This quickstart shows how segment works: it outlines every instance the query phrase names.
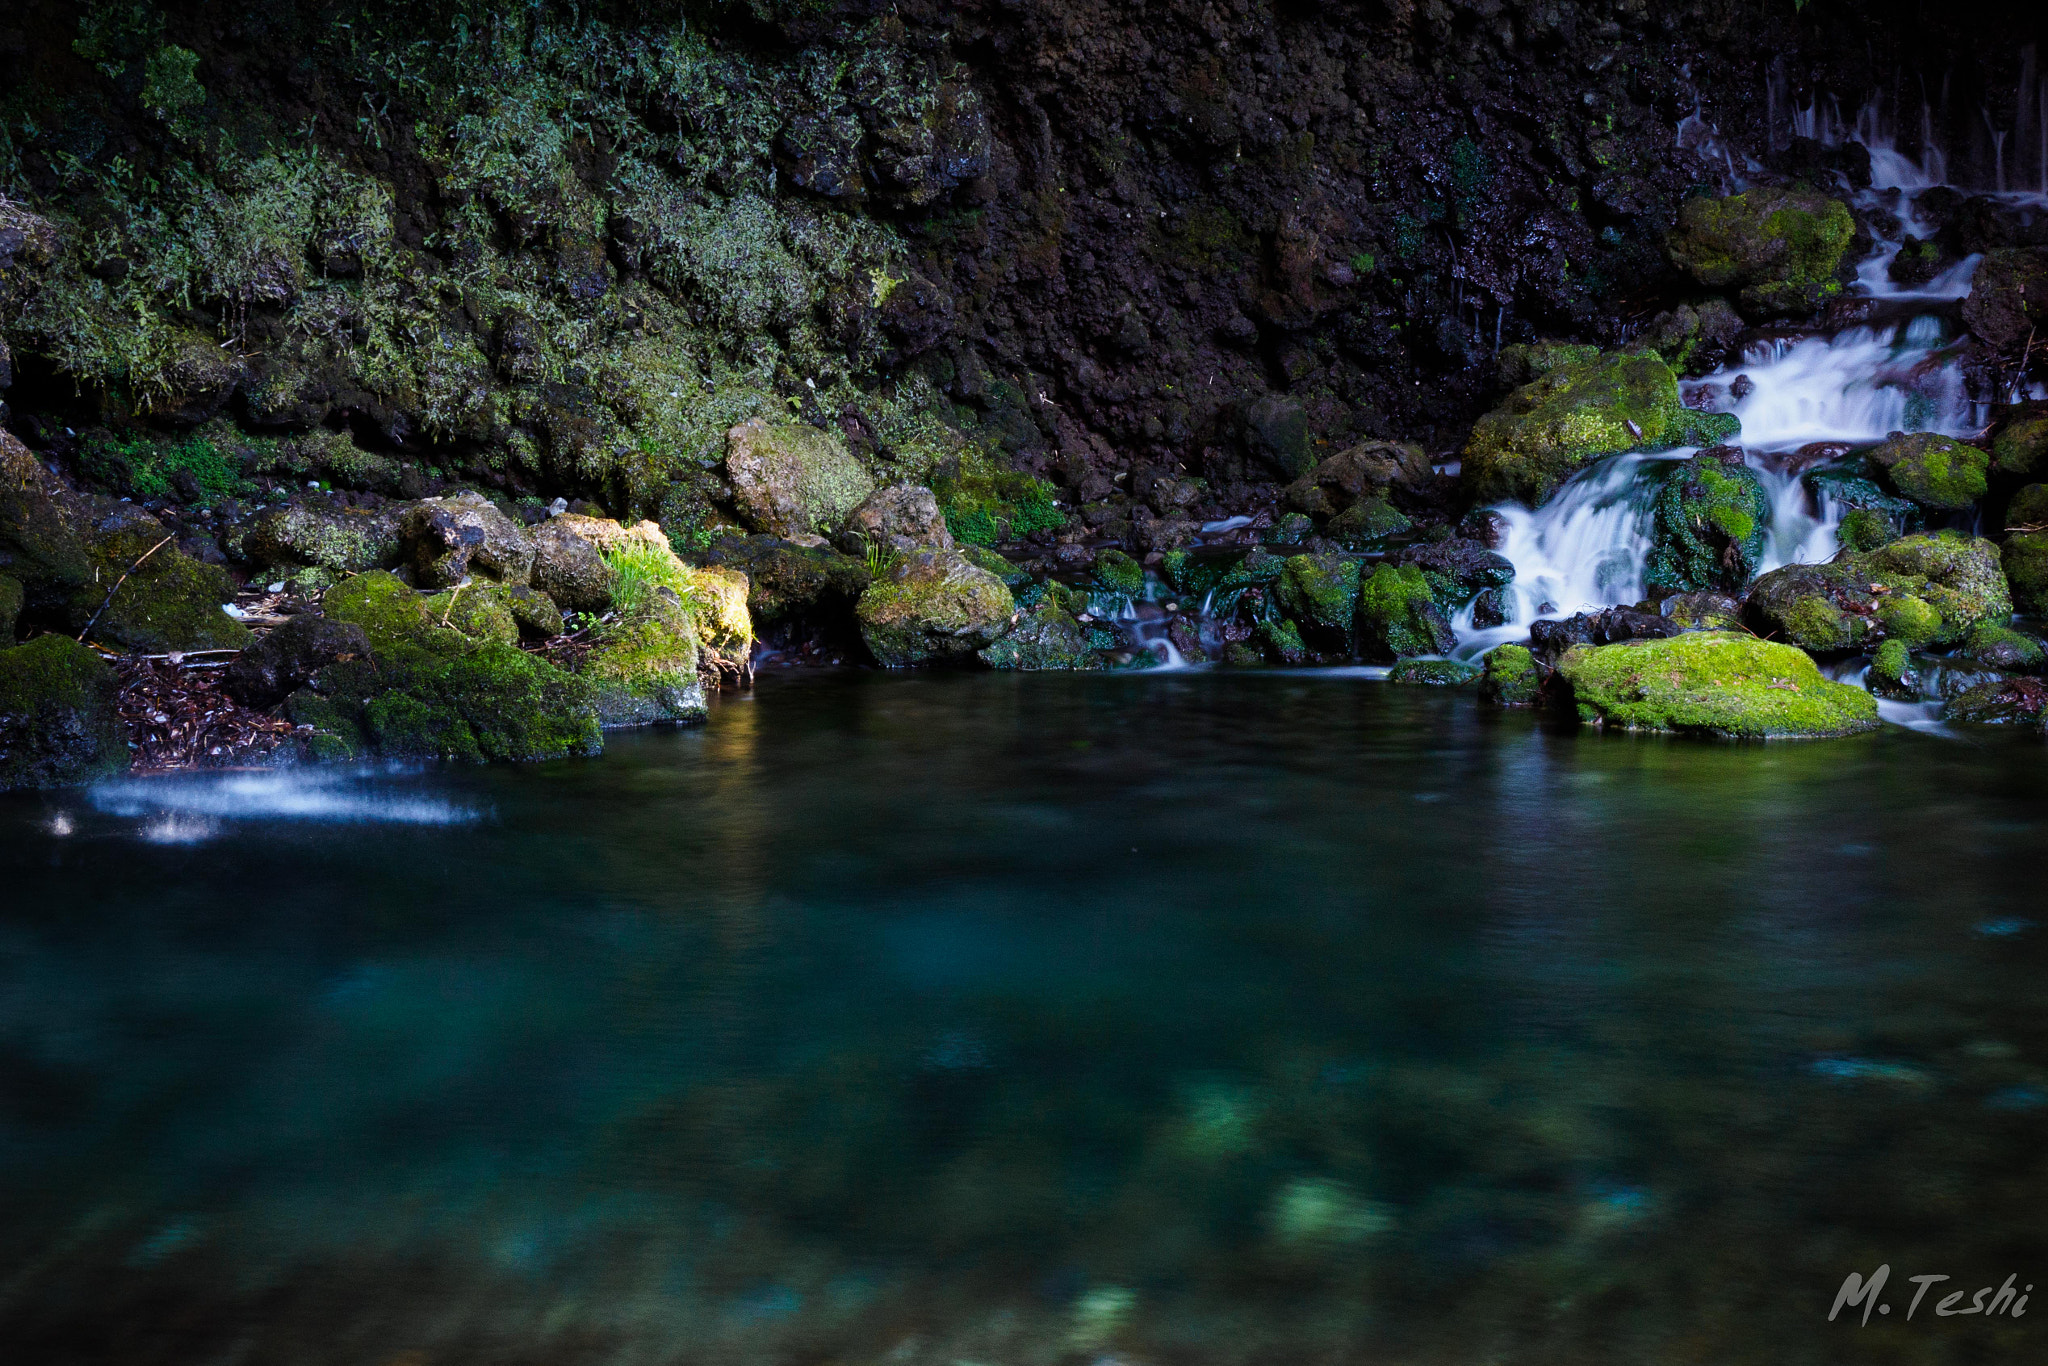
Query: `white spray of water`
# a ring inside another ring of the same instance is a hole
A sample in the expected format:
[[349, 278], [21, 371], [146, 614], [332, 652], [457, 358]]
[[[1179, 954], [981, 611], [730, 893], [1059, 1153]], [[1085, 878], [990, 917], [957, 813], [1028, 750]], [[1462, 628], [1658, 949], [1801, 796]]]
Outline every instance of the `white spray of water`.
[[91, 788], [88, 798], [97, 810], [115, 816], [143, 819], [137, 833], [148, 842], [172, 844], [195, 843], [215, 836], [225, 820], [269, 820], [426, 825], [461, 824], [479, 819], [478, 811], [440, 798], [397, 792], [377, 780], [392, 777], [388, 770], [289, 769], [276, 771], [178, 775], [110, 782]]

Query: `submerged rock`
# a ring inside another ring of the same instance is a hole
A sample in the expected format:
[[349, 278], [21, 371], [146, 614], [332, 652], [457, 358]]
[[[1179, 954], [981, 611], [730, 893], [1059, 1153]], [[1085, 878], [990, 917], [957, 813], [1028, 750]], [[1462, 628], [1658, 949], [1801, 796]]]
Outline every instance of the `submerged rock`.
[[1388, 675], [1388, 681], [1395, 683], [1443, 687], [1459, 687], [1472, 684], [1480, 679], [1482, 670], [1472, 665], [1449, 659], [1404, 659], [1394, 665]]
[[958, 551], [922, 550], [900, 557], [862, 593], [856, 611], [862, 636], [873, 656], [887, 668], [947, 662], [970, 656], [992, 644], [1007, 625], [1016, 607], [1009, 589], [995, 576], [971, 564]]
[[1423, 570], [1416, 565], [1394, 566], [1381, 563], [1361, 583], [1358, 590], [1358, 630], [1360, 654], [1370, 661], [1390, 663], [1405, 657], [1447, 653], [1456, 639]]
[[1894, 432], [1882, 443], [1867, 452], [1867, 459], [1899, 494], [1924, 507], [1939, 511], [1961, 511], [1969, 509], [1987, 492], [1990, 457], [1984, 451], [1949, 437], [1924, 432], [1909, 434]]
[[125, 770], [129, 762], [125, 731], [115, 710], [119, 686], [113, 671], [94, 651], [62, 635], [45, 635], [23, 645], [0, 649], [0, 788], [47, 787], [83, 782]]
[[1770, 505], [1757, 474], [1746, 465], [1739, 449], [1717, 446], [1673, 467], [1664, 477], [1654, 504], [1653, 543], [1644, 578], [1650, 586], [1689, 593], [1713, 588], [1738, 591], [1747, 587], [1765, 553]]
[[1479, 501], [1519, 500], [1533, 507], [1546, 500], [1565, 479], [1592, 460], [1618, 452], [1711, 443], [1739, 431], [1739, 421], [1731, 415], [1699, 412], [1681, 407], [1676, 374], [1653, 352], [1608, 355], [1560, 366], [1517, 390], [1498, 408], [1479, 419], [1464, 449], [1464, 479]]
[[1989, 541], [1944, 532], [1901, 538], [1866, 554], [1846, 554], [1825, 565], [1790, 565], [1759, 578], [1748, 597], [1745, 616], [1760, 633], [1817, 653], [1845, 653], [1895, 638], [1911, 648], [1956, 644], [1979, 622], [2002, 623], [2013, 611], [1997, 547]]
[[1949, 701], [1943, 712], [1947, 720], [1971, 724], [2040, 727], [2048, 726], [2048, 685], [2035, 678], [2006, 678], [1979, 683]]
[[1708, 632], [1604, 646], [1576, 646], [1565, 654], [1557, 669], [1582, 719], [1617, 728], [1686, 732], [1749, 738], [1807, 738], [1846, 735], [1874, 729], [1879, 724], [1874, 699], [1860, 688], [1828, 681], [1804, 651], [1735, 632]]
[[742, 518], [757, 531], [808, 544], [821, 544], [875, 489], [873, 478], [836, 435], [802, 423], [774, 425], [758, 417], [729, 430], [725, 465]]
[[1846, 204], [1813, 192], [1765, 186], [1721, 199], [1695, 198], [1685, 201], [1667, 244], [1673, 263], [1709, 289], [1739, 289], [1739, 303], [1753, 315], [1811, 317], [1841, 290], [1842, 259], [1855, 233], [1855, 222]]

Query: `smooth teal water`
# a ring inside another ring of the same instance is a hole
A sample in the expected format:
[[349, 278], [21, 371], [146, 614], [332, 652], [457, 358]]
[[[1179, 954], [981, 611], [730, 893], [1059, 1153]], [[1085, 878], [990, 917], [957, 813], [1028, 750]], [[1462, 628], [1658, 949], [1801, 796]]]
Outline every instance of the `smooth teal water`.
[[[11, 1362], [894, 1362], [1998, 1362], [2048, 1359], [2047, 1315], [1903, 1319], [1910, 1274], [2048, 1286], [2047, 753], [2035, 742], [1969, 744], [1901, 732], [1813, 745], [1736, 746], [1559, 732], [1452, 697], [1334, 676], [903, 677], [847, 674], [772, 676], [698, 732], [616, 737], [603, 760], [517, 768], [182, 779], [0, 802], [0, 1360]], [[1844, 1275], [1888, 1263], [1898, 1312], [1864, 1327], [1826, 1317]]]

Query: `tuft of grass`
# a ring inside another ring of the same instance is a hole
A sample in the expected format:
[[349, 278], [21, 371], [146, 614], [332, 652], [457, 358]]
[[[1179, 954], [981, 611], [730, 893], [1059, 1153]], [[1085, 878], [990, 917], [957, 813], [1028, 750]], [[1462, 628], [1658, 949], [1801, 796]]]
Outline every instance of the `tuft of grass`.
[[664, 548], [641, 542], [624, 542], [603, 553], [603, 558], [611, 574], [613, 609], [622, 619], [631, 617], [644, 608], [657, 590], [665, 586], [676, 592], [687, 606], [692, 600], [692, 587], [684, 567]]

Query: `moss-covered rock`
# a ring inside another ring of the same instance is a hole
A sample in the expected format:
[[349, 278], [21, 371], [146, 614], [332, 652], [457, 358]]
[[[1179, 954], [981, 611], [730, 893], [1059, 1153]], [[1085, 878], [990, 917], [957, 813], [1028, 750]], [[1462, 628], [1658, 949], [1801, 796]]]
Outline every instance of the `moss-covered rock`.
[[1501, 406], [1478, 420], [1465, 447], [1462, 478], [1479, 501], [1519, 500], [1534, 506], [1547, 499], [1570, 474], [1601, 456], [1632, 450], [1655, 450], [1690, 444], [1705, 445], [1735, 433], [1740, 423], [1730, 415], [1702, 413], [1680, 406], [1676, 374], [1656, 354], [1643, 352], [1608, 354], [1597, 359], [1562, 365], [1514, 391]]
[[836, 435], [802, 423], [772, 424], [758, 417], [732, 428], [727, 435], [726, 470], [741, 517], [756, 531], [813, 544], [836, 530], [875, 489], [874, 479]]
[[2048, 484], [2037, 484], [2024, 485], [2009, 501], [2004, 519], [2007, 530], [2048, 530]]
[[125, 770], [129, 762], [125, 733], [115, 708], [119, 686], [111, 668], [90, 649], [62, 635], [45, 635], [23, 645], [0, 649], [0, 788], [47, 787], [78, 783]]
[[1628, 729], [1684, 732], [1750, 738], [1841, 736], [1874, 729], [1879, 724], [1874, 699], [1860, 688], [1828, 681], [1804, 651], [1738, 633], [1706, 632], [1603, 646], [1575, 646], [1564, 655], [1557, 667], [1582, 720]]
[[692, 558], [698, 564], [743, 570], [749, 583], [748, 608], [758, 631], [781, 632], [803, 624], [850, 622], [855, 604], [874, 577], [864, 561], [825, 547], [799, 546], [770, 536], [726, 537]]
[[1143, 596], [1145, 589], [1145, 578], [1143, 566], [1138, 560], [1122, 551], [1111, 548], [1098, 551], [1093, 561], [1092, 572], [1093, 583], [1101, 592], [1135, 599]]
[[1381, 563], [1360, 584], [1358, 592], [1358, 637], [1360, 651], [1367, 660], [1390, 663], [1402, 658], [1447, 653], [1456, 639], [1422, 569], [1416, 565], [1394, 566]]
[[68, 616], [72, 629], [103, 645], [126, 652], [159, 653], [175, 650], [238, 649], [250, 642], [249, 631], [223, 611], [237, 590], [226, 570], [194, 559], [164, 541], [170, 533], [148, 514], [121, 504], [90, 528], [89, 556], [95, 570], [94, 580], [72, 594]]
[[80, 510], [66, 488], [12, 434], [0, 428], [0, 569], [22, 583], [29, 608], [46, 609], [60, 604], [94, 580], [95, 566], [79, 526]]
[[1745, 610], [1751, 625], [1763, 635], [1818, 653], [1840, 653], [1873, 648], [1884, 639], [1900, 639], [1913, 648], [1957, 643], [1980, 621], [2004, 622], [2013, 609], [1996, 546], [1988, 541], [1946, 532], [1900, 538], [1869, 553], [1844, 555], [1825, 565], [1790, 565], [1763, 576], [1753, 586]]
[[1088, 670], [1102, 667], [1102, 660], [1091, 650], [1089, 640], [1076, 617], [1048, 598], [1024, 610], [1012, 624], [990, 645], [979, 651], [981, 659], [991, 667], [999, 670], [1050, 671]]
[[1892, 433], [1886, 440], [1866, 453], [1870, 465], [1880, 472], [1888, 484], [1901, 495], [1926, 508], [1941, 511], [1963, 511], [1974, 505], [1988, 490], [1987, 472], [1990, 460], [1986, 452], [1952, 438], [1931, 433]]
[[404, 550], [398, 529], [404, 510], [396, 506], [355, 507], [339, 500], [308, 499], [262, 510], [231, 533], [231, 550], [251, 567], [264, 571], [283, 570], [287, 578], [297, 578], [304, 570], [319, 570], [327, 576], [323, 589], [347, 575], [399, 565]]
[[2007, 538], [2001, 550], [2001, 562], [2015, 604], [2020, 611], [2031, 616], [2048, 616], [2048, 531], [2015, 533]]
[[1841, 547], [1853, 553], [1866, 552], [1877, 548], [1897, 538], [1900, 530], [1884, 512], [1871, 508], [1851, 508], [1843, 514], [1838, 530], [1838, 540]]
[[1741, 628], [1742, 599], [1731, 594], [1713, 591], [1674, 594], [1658, 604], [1661, 617], [1684, 630], [1733, 630]]
[[479, 493], [463, 492], [440, 498], [423, 499], [406, 509], [400, 521], [400, 535], [417, 581], [424, 587], [448, 587], [474, 575], [510, 585], [525, 585], [530, 579], [535, 550], [532, 536]]
[[2042, 642], [2034, 637], [1987, 620], [1970, 629], [1960, 652], [1962, 658], [1978, 668], [2005, 673], [2037, 674], [2043, 671], [2045, 656]]
[[1531, 652], [1523, 645], [1503, 644], [1492, 648], [1484, 657], [1480, 688], [1481, 697], [1491, 704], [1504, 707], [1524, 707], [1536, 705], [1542, 682], [1542, 675]]
[[4, 574], [0, 574], [0, 648], [12, 644], [15, 638], [19, 619], [25, 601], [25, 591], [19, 580]]
[[1442, 687], [1462, 687], [1476, 683], [1482, 676], [1482, 669], [1458, 661], [1446, 659], [1404, 659], [1393, 666], [1388, 675], [1389, 683]]
[[602, 747], [592, 685], [513, 645], [518, 629], [498, 591], [478, 585], [429, 598], [389, 573], [374, 570], [341, 583], [323, 595], [323, 610], [329, 618], [362, 627], [373, 657], [330, 664], [288, 700], [288, 715], [323, 735], [315, 752], [336, 755], [372, 753], [465, 760], [531, 760], [597, 752]]
[[1426, 488], [1434, 477], [1431, 463], [1421, 447], [1408, 443], [1366, 440], [1325, 459], [1283, 491], [1286, 505], [1296, 512], [1320, 518], [1336, 516], [1360, 504], [1370, 502], [1384, 503], [1391, 489], [1414, 491]]
[[1513, 343], [1501, 348], [1496, 359], [1497, 368], [1502, 381], [1512, 386], [1524, 385], [1565, 366], [1596, 360], [1600, 354], [1598, 346], [1552, 340], [1541, 340], [1533, 343]]
[[1276, 604], [1300, 629], [1304, 638], [1330, 649], [1348, 651], [1357, 613], [1360, 582], [1360, 561], [1338, 555], [1299, 555], [1288, 558], [1273, 591]]
[[1756, 473], [1746, 465], [1739, 449], [1717, 446], [1673, 467], [1665, 476], [1655, 501], [1652, 551], [1644, 574], [1649, 585], [1687, 593], [1716, 588], [1737, 591], [1744, 589], [1760, 564], [1766, 547], [1769, 500]]
[[1911, 652], [1904, 642], [1890, 639], [1879, 646], [1865, 675], [1864, 684], [1873, 694], [1895, 700], [1911, 701], [1918, 699], [1919, 693]]
[[969, 544], [957, 547], [963, 557], [971, 564], [992, 574], [1005, 584], [1015, 594], [1032, 581], [1031, 573], [994, 551], [983, 547]]
[[1963, 321], [1975, 335], [1997, 352], [2017, 352], [2029, 337], [2048, 330], [2048, 248], [2001, 248], [1986, 253], [1972, 277], [1971, 291], [1961, 307]]
[[594, 614], [603, 612], [610, 604], [611, 576], [596, 542], [579, 531], [576, 523], [590, 519], [564, 517], [551, 518], [533, 531], [534, 556], [531, 577], [532, 586], [547, 594], [562, 610]]
[[1355, 550], [1371, 549], [1412, 529], [1413, 521], [1383, 497], [1369, 497], [1359, 501], [1333, 517], [1326, 528], [1326, 534], [1330, 539]]
[[2006, 678], [1986, 681], [1975, 685], [1950, 700], [1944, 709], [1944, 717], [1949, 721], [1975, 725], [2048, 728], [2048, 686], [2034, 678]]
[[1702, 375], [1727, 361], [1746, 326], [1737, 311], [1722, 299], [1710, 298], [1695, 304], [1682, 304], [1670, 312], [1659, 314], [1639, 336], [1639, 342], [1656, 350], [1679, 375]]
[[2025, 478], [2048, 473], [2048, 405], [2028, 405], [2006, 421], [1992, 442], [1995, 469], [2002, 475]]
[[907, 551], [925, 547], [952, 549], [955, 541], [940, 509], [936, 495], [928, 488], [914, 483], [900, 483], [881, 488], [868, 495], [847, 517], [838, 539], [842, 548], [859, 555], [871, 547], [885, 551]]
[[590, 650], [579, 658], [575, 673], [590, 685], [600, 725], [609, 728], [657, 724], [697, 724], [707, 718], [704, 691], [699, 675], [699, 637], [693, 613], [674, 590], [662, 586], [644, 597], [627, 616], [598, 630]]
[[855, 609], [863, 640], [874, 657], [887, 668], [948, 662], [970, 656], [992, 644], [1007, 625], [1016, 607], [1009, 589], [993, 575], [968, 563], [957, 551], [924, 550], [899, 557], [862, 595]]
[[1760, 316], [1809, 317], [1840, 291], [1842, 258], [1855, 232], [1854, 218], [1843, 202], [1804, 190], [1760, 187], [1722, 199], [1696, 198], [1685, 201], [1667, 245], [1674, 264], [1710, 289], [1737, 289], [1743, 309]]

